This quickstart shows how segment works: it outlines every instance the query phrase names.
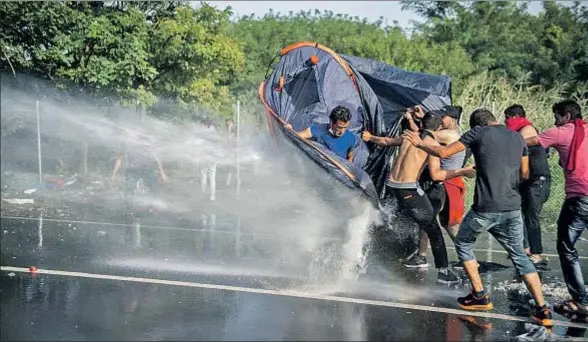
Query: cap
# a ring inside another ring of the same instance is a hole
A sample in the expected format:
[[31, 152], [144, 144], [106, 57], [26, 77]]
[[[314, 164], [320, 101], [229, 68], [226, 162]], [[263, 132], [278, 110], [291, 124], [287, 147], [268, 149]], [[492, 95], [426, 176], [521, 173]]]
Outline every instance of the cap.
[[448, 116], [455, 119], [459, 121], [462, 113], [462, 108], [463, 107], [446, 105], [440, 109], [431, 111], [432, 114], [436, 115], [441, 117]]

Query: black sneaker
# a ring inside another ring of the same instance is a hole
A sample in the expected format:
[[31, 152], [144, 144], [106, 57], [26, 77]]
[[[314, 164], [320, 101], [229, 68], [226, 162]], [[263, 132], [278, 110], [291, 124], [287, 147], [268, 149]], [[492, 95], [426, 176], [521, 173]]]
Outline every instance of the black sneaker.
[[417, 253], [402, 263], [403, 266], [409, 268], [424, 268], [428, 267], [428, 264], [425, 257], [421, 256]]
[[540, 325], [547, 327], [551, 327], [553, 326], [552, 315], [551, 309], [546, 305], [540, 307], [535, 306], [535, 310], [532, 315], [531, 318]]
[[490, 299], [488, 293], [479, 298], [475, 297], [473, 293], [471, 293], [464, 297], [460, 297], [457, 299], [459, 306], [463, 309], [473, 311], [487, 311], [493, 309], [493, 305]]
[[449, 270], [445, 271], [447, 272], [443, 272], [439, 271], [437, 275], [437, 281], [438, 283], [449, 284], [456, 284], [461, 282], [460, 278], [457, 277], [454, 273]]

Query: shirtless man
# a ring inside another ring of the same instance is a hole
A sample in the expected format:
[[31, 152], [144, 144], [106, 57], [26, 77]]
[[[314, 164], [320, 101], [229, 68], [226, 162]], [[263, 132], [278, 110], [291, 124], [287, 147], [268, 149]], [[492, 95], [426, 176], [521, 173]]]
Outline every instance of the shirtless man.
[[[453, 241], [457, 233], [459, 225], [464, 215], [465, 185], [461, 176], [450, 178], [445, 178], [441, 170], [458, 170], [464, 166], [466, 152], [463, 151], [450, 157], [440, 159], [432, 158], [436, 162], [440, 161], [440, 169], [432, 168], [430, 162], [428, 169], [421, 175], [421, 183], [437, 215], [440, 225], [447, 230], [449, 236]], [[441, 129], [434, 132], [435, 139], [440, 145], [445, 146], [459, 140], [462, 133], [458, 124], [462, 111], [461, 107], [451, 106], [445, 106], [441, 110], [431, 111], [442, 119]], [[424, 268], [428, 267], [426, 256], [429, 244], [428, 236], [421, 230], [419, 248], [403, 262], [403, 266], [409, 268]], [[462, 267], [458, 262], [456, 267]]]
[[[432, 249], [438, 274], [437, 281], [441, 283], [458, 283], [459, 279], [448, 268], [448, 258], [441, 230], [436, 220], [434, 210], [429, 200], [420, 186], [418, 180], [428, 161], [434, 170], [439, 169], [439, 159], [428, 155], [427, 153], [416, 148], [408, 141], [404, 141], [401, 137], [376, 137], [365, 131], [362, 135], [363, 141], [375, 143], [382, 146], [400, 146], [400, 151], [388, 175], [387, 186], [391, 188], [392, 196], [397, 202], [400, 211], [418, 224], [419, 228], [425, 231], [431, 241]], [[423, 116], [420, 136], [430, 144], [438, 144], [433, 137], [433, 132], [441, 126], [441, 119], [437, 116], [428, 113]], [[444, 179], [462, 175], [471, 174], [473, 170], [462, 169], [464, 170], [442, 171], [440, 177]], [[413, 119], [411, 110], [404, 116], [408, 121], [412, 131], [418, 130], [417, 126]], [[422, 114], [422, 109], [418, 108], [415, 115]]]
[[[545, 301], [542, 292], [541, 282], [536, 269], [531, 260], [526, 256], [523, 246], [523, 221], [521, 213], [521, 199], [518, 189], [519, 179], [527, 179], [529, 175], [528, 152], [525, 142], [521, 135], [499, 124], [493, 114], [485, 109], [479, 109], [470, 114], [470, 130], [461, 136], [459, 140], [446, 146], [433, 145], [421, 138], [417, 133], [407, 131], [403, 133], [403, 138], [426, 152], [441, 158], [445, 158], [465, 150], [469, 146], [472, 151], [477, 168], [475, 193], [472, 207], [461, 224], [455, 240], [456, 251], [470, 281], [472, 288], [471, 293], [458, 299], [459, 306], [466, 310], [492, 310], [493, 305], [480, 277], [477, 261], [473, 252], [473, 247], [479, 235], [486, 231], [493, 235], [507, 252], [517, 272], [521, 275], [536, 304], [532, 316], [535, 321], [544, 326], [553, 326], [551, 310]], [[432, 245], [434, 240], [429, 235]]]

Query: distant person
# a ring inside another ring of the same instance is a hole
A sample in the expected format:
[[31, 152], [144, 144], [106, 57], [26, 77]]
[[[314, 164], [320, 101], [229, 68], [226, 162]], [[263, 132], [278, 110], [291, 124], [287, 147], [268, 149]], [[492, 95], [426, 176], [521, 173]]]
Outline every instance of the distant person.
[[164, 171], [161, 163], [151, 144], [132, 132], [128, 131], [123, 138], [124, 142], [117, 155], [115, 165], [110, 180], [111, 187], [116, 175], [121, 168], [123, 169], [125, 178], [125, 203], [127, 215], [135, 215], [134, 206], [135, 194], [138, 182], [141, 179], [150, 192], [156, 193], [158, 184], [157, 174], [159, 174], [160, 180], [165, 183], [168, 179]]
[[[206, 156], [205, 160], [200, 163], [201, 187], [202, 194], [206, 195], [207, 184], [209, 188], [209, 197], [210, 201], [215, 201], [216, 195], [216, 175], [217, 165], [211, 156]], [[201, 128], [212, 133], [217, 133], [212, 120], [207, 119], [201, 119], [200, 124]]]
[[426, 152], [441, 158], [445, 158], [465, 150], [468, 145], [471, 149], [476, 163], [476, 185], [473, 205], [461, 224], [455, 242], [456, 251], [472, 285], [472, 292], [466, 296], [458, 298], [459, 307], [468, 310], [492, 310], [493, 305], [483, 286], [480, 276], [476, 259], [473, 252], [473, 246], [479, 235], [486, 231], [492, 234], [507, 252], [516, 270], [522, 277], [536, 304], [531, 317], [538, 323], [545, 326], [553, 326], [552, 314], [543, 297], [540, 279], [533, 263], [525, 254], [523, 244], [523, 222], [521, 212], [521, 198], [518, 190], [520, 179], [527, 179], [529, 175], [528, 162], [528, 149], [521, 135], [499, 124], [493, 114], [485, 109], [477, 109], [470, 117], [470, 130], [461, 136], [460, 140], [447, 146], [439, 146], [421, 138], [417, 133], [405, 131], [403, 137], [417, 147]]
[[560, 164], [564, 170], [566, 198], [562, 206], [558, 221], [557, 248], [562, 270], [567, 287], [572, 299], [559, 304], [554, 307], [557, 312], [569, 318], [576, 314], [588, 324], [588, 301], [583, 274], [575, 244], [584, 231], [588, 229], [588, 126], [582, 118], [581, 108], [575, 101], [567, 100], [554, 104], [552, 108], [554, 114], [556, 127], [546, 130], [538, 135], [525, 139], [529, 146], [535, 146], [539, 145], [543, 148], [555, 148], [558, 152], [560, 159]]
[[235, 139], [237, 135], [237, 128], [234, 123], [234, 121], [230, 118], [229, 118], [225, 120], [225, 123], [227, 131], [227, 137], [230, 139]]
[[[346, 107], [340, 106], [336, 106], [331, 112], [329, 116], [330, 124], [314, 124], [310, 127], [297, 133], [302, 139], [310, 139], [323, 145], [333, 152], [338, 156], [351, 162], [353, 159], [354, 151], [357, 141], [357, 136], [348, 130], [351, 119], [351, 113]], [[292, 129], [291, 125], [287, 123], [286, 127]]]
[[[449, 236], [453, 242], [465, 212], [465, 193], [466, 189], [463, 177], [459, 175], [449, 178], [439, 175], [444, 171], [450, 171], [461, 170], [465, 164], [466, 151], [462, 151], [452, 156], [440, 159], [440, 168], [436, 170], [432, 169], [430, 165], [423, 173], [420, 180], [421, 184], [433, 206], [438, 208], [438, 220], [440, 225], [447, 230]], [[444, 147], [460, 139], [462, 132], [458, 124], [462, 113], [462, 108], [455, 106], [446, 106], [441, 109], [430, 112], [441, 118], [441, 129], [434, 132], [435, 140]], [[410, 268], [423, 268], [428, 267], [426, 256], [429, 245], [429, 240], [426, 234], [421, 230], [419, 248], [403, 262], [403, 266]], [[461, 262], [454, 267], [462, 268]], [[433, 160], [439, 160], [436, 156]]]
[[[411, 145], [410, 141], [405, 141], [400, 137], [379, 137], [373, 136], [365, 130], [362, 135], [363, 141], [375, 143], [381, 146], [400, 146], [398, 155], [388, 175], [386, 185], [390, 188], [392, 195], [390, 200], [395, 200], [401, 213], [414, 221], [427, 235], [431, 243], [435, 264], [438, 271], [437, 282], [448, 284], [459, 283], [459, 279], [449, 268], [447, 252], [442, 233], [436, 218], [439, 208], [435, 208], [419, 184], [419, 179], [423, 170], [428, 162], [432, 175], [435, 179], [442, 180], [474, 172], [471, 170], [441, 171], [439, 159]], [[438, 144], [434, 139], [434, 133], [441, 125], [441, 117], [429, 113], [425, 114], [421, 121], [422, 127], [420, 132], [415, 132], [416, 124], [409, 111], [405, 116], [413, 133], [433, 145]]]
[[[529, 162], [530, 176], [528, 180], [522, 182], [519, 189], [522, 201], [522, 212], [524, 224], [524, 245], [526, 253], [536, 265], [547, 263], [542, 255], [543, 251], [540, 221], [540, 216], [544, 203], [548, 200], [550, 193], [551, 180], [547, 149], [537, 145], [529, 147]], [[508, 128], [521, 134], [525, 138], [537, 137], [537, 130], [533, 125], [526, 117], [526, 113], [523, 106], [515, 104], [504, 110], [505, 118], [505, 123]]]

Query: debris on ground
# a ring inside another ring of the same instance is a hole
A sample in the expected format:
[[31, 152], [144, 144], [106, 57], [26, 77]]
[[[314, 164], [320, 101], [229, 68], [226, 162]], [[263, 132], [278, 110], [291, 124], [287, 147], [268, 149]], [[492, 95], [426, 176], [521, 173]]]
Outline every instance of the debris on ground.
[[28, 189], [24, 191], [24, 195], [25, 194], [29, 195], [33, 193], [38, 189], [34, 188], [32, 189]]
[[[561, 300], [567, 298], [569, 295], [566, 284], [560, 280], [558, 281], [548, 282], [550, 283], [545, 282], [542, 284], [543, 292], [546, 297], [552, 297], [555, 299]], [[491, 288], [495, 291], [508, 292], [514, 291], [519, 295], [527, 295], [528, 291], [524, 283], [521, 283], [509, 281], [504, 281], [497, 284]]]
[[525, 323], [525, 327], [526, 333], [513, 337], [511, 341], [564, 341], [588, 341], [588, 340], [584, 338], [576, 337], [560, 336], [551, 332], [545, 327], [532, 324], [528, 323]]

